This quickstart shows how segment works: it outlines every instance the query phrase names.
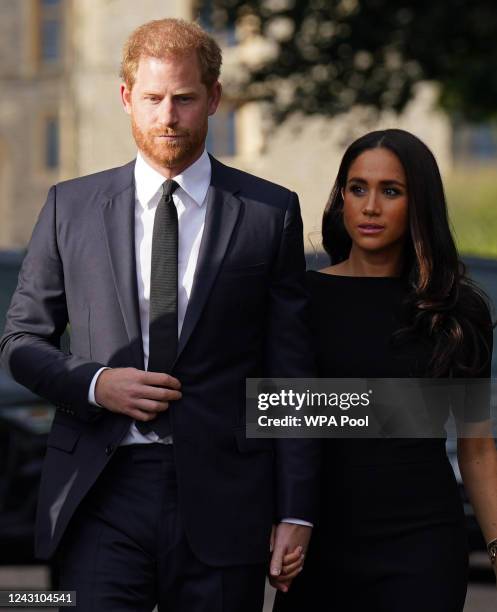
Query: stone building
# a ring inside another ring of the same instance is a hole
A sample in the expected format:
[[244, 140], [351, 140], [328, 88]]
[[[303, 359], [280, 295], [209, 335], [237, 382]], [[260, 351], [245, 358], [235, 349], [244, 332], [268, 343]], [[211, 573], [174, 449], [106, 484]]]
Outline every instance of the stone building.
[[[118, 77], [121, 48], [129, 32], [142, 22], [167, 16], [193, 18], [192, 0], [27, 0], [2, 0], [0, 7], [0, 230], [0, 249], [19, 249], [25, 247], [49, 187], [57, 181], [86, 174], [125, 163], [135, 155], [135, 147], [129, 130], [129, 118], [121, 108]], [[300, 194], [306, 233], [313, 243], [319, 242], [317, 235], [312, 240], [312, 233], [319, 229], [321, 213], [343, 149], [352, 138], [379, 125], [406, 127], [422, 137], [432, 148], [443, 168], [449, 167], [451, 133], [447, 118], [433, 110], [433, 89], [425, 85], [401, 117], [383, 115], [380, 120], [372, 123], [366, 110], [354, 109], [346, 116], [335, 119], [292, 117], [280, 126], [271, 125], [262, 105], [226, 100], [211, 122], [208, 149], [227, 162], [288, 186]], [[235, 45], [232, 31], [223, 37], [225, 47], [224, 78], [228, 79], [246, 62], [265, 52], [266, 44], [255, 32]]]
[[127, 115], [122, 111], [119, 96], [119, 64], [122, 45], [131, 30], [144, 21], [169, 16], [191, 18], [189, 3], [182, 0], [11, 0], [2, 0], [0, 7], [0, 189], [0, 248], [17, 249], [25, 246], [48, 189], [54, 182], [118, 165], [132, 158], [136, 152], [130, 134]]

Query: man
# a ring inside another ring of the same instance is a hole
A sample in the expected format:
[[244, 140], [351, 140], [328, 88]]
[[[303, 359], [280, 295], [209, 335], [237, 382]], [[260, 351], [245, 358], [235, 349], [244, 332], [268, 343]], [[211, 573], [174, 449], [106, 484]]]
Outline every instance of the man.
[[[136, 160], [122, 167], [56, 185], [50, 191], [34, 231], [13, 298], [1, 344], [2, 362], [15, 379], [57, 405], [42, 477], [36, 532], [36, 552], [41, 559], [56, 555], [60, 568], [60, 588], [77, 590], [78, 610], [151, 610], [157, 601], [163, 610], [252, 612], [261, 608], [272, 521], [277, 523], [270, 569], [277, 587], [285, 591], [300, 567], [315, 516], [316, 459], [313, 441], [245, 439], [245, 378], [263, 376], [312, 376], [312, 360], [303, 314], [307, 302], [301, 284], [304, 267], [301, 219], [296, 195], [280, 187], [221, 164], [204, 151], [209, 116], [215, 112], [221, 96], [219, 47], [198, 25], [167, 18], [140, 26], [126, 43], [123, 56], [121, 96], [139, 152]], [[69, 322], [72, 353], [61, 352], [58, 341]]]

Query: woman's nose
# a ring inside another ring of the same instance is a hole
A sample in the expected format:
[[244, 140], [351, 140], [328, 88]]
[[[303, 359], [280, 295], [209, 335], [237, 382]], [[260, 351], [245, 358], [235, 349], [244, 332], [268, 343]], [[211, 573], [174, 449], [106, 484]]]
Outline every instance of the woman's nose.
[[371, 190], [368, 195], [363, 210], [362, 209], [363, 214], [370, 216], [379, 214], [381, 210], [378, 194], [375, 190]]

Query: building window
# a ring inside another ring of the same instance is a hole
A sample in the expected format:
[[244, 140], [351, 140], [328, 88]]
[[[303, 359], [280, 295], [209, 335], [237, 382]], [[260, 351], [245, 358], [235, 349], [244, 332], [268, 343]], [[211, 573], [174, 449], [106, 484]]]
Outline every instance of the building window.
[[62, 0], [39, 0], [39, 54], [40, 60], [43, 65], [52, 65], [56, 64], [61, 60], [62, 52], [62, 35], [63, 13], [63, 5]]
[[48, 170], [56, 170], [59, 166], [60, 157], [59, 150], [59, 123], [57, 117], [48, 117], [45, 122], [45, 151], [44, 156], [45, 168]]
[[454, 130], [453, 135], [453, 148], [454, 158], [457, 162], [482, 164], [494, 162], [497, 158], [497, 126], [490, 124], [480, 124], [478, 125], [466, 124], [457, 126]]
[[228, 47], [236, 45], [236, 32], [235, 23], [230, 21], [223, 24], [221, 28], [214, 18], [215, 13], [212, 0], [202, 0], [199, 4], [199, 12], [198, 16], [200, 24], [205, 30], [211, 33], [222, 47]]
[[236, 152], [235, 113], [232, 109], [224, 107], [220, 107], [214, 115], [209, 118], [209, 129], [206, 144], [207, 150], [216, 156], [225, 157], [234, 156]]

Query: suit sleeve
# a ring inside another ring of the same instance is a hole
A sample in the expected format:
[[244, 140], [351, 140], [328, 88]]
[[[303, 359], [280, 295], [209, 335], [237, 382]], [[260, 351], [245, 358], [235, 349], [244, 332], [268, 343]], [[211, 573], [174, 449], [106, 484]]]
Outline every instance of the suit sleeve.
[[[291, 193], [285, 215], [281, 238], [271, 277], [269, 318], [266, 339], [265, 373], [270, 377], [278, 378], [315, 377], [314, 357], [307, 320], [308, 298], [304, 283], [305, 265], [303, 242], [303, 228], [297, 194]], [[314, 439], [275, 439], [276, 480], [276, 521], [289, 516], [313, 523], [316, 523], [317, 513], [321, 442]]]
[[84, 420], [92, 420], [101, 410], [88, 404], [88, 391], [92, 378], [102, 364], [94, 363], [64, 352], [60, 348], [60, 341], [68, 322], [63, 266], [57, 245], [56, 230], [56, 188], [52, 186], [34, 229], [20, 272], [17, 287], [8, 310], [4, 334], [0, 341], [1, 364], [15, 380], [49, 401]]

